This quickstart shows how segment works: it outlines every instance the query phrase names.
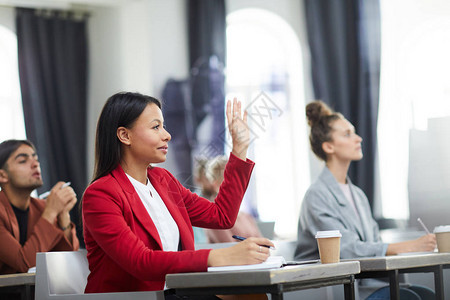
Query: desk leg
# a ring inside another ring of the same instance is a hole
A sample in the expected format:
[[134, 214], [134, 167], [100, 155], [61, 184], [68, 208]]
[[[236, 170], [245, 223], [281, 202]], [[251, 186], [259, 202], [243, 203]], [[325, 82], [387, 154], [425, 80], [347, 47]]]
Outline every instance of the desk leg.
[[27, 300], [34, 299], [34, 293], [32, 293], [32, 289], [30, 285], [24, 285], [26, 286], [22, 289], [21, 290], [21, 300]]
[[355, 289], [354, 285], [355, 279], [353, 274], [350, 279], [350, 283], [346, 284], [344, 284], [344, 290], [345, 300], [355, 300]]
[[283, 293], [271, 293], [271, 300], [283, 300]]
[[434, 271], [435, 291], [436, 295], [436, 299], [440, 300], [444, 300], [444, 293], [443, 274], [443, 266], [441, 265], [437, 265], [435, 271]]
[[389, 272], [390, 290], [390, 299], [400, 299], [399, 284], [399, 274], [398, 270], [394, 270]]

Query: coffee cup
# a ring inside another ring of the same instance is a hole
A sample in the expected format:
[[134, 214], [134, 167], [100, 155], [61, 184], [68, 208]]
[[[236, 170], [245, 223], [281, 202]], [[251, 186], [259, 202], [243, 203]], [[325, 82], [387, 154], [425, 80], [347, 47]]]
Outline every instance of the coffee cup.
[[338, 263], [340, 256], [340, 239], [342, 236], [339, 230], [332, 230], [328, 231], [318, 231], [315, 236], [318, 245], [320, 258], [322, 264], [333, 263]]
[[450, 252], [450, 225], [446, 225], [444, 226], [439, 226], [435, 227], [433, 231], [436, 236], [438, 251], [441, 253]]

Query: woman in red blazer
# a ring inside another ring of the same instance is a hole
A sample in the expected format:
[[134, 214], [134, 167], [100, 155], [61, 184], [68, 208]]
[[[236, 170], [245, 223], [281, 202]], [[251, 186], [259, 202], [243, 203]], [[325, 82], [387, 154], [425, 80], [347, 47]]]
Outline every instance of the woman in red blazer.
[[165, 162], [171, 136], [164, 128], [160, 101], [152, 97], [134, 93], [119, 93], [110, 97], [103, 108], [97, 124], [94, 180], [84, 193], [82, 205], [84, 233], [90, 271], [86, 288], [86, 293], [161, 290], [165, 288], [165, 275], [171, 273], [206, 271], [209, 266], [250, 264], [262, 262], [269, 256], [269, 249], [261, 246], [273, 246], [272, 242], [264, 238], [250, 238], [229, 248], [210, 250], [194, 250], [193, 226], [220, 229], [231, 228], [236, 219], [241, 201], [248, 184], [254, 163], [246, 158], [249, 140], [246, 111], [241, 117], [241, 104], [234, 99], [232, 105], [228, 100], [226, 113], [233, 146], [225, 172], [225, 178], [215, 202], [202, 198], [186, 189], [167, 170], [151, 166], [151, 164]]

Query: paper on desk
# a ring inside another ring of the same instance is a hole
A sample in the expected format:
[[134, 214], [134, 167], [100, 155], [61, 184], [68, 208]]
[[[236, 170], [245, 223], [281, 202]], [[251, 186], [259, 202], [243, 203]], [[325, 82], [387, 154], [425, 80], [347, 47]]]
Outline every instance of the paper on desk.
[[268, 269], [279, 268], [283, 266], [286, 262], [283, 256], [269, 256], [269, 258], [264, 262], [258, 264], [244, 265], [230, 266], [214, 267], [210, 267], [208, 268], [208, 272], [226, 271], [247, 270]]
[[31, 267], [30, 269], [29, 267], [28, 273], [36, 273], [36, 267]]

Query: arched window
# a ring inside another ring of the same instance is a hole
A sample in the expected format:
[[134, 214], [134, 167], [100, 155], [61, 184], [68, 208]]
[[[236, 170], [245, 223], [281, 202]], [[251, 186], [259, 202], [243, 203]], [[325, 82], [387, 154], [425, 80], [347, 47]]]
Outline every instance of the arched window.
[[0, 26], [0, 109], [0, 142], [7, 139], [25, 139], [26, 137], [21, 98], [18, 69], [17, 40], [16, 34], [9, 29], [1, 25]]
[[226, 79], [227, 99], [237, 96], [248, 110], [252, 141], [249, 155], [257, 161], [250, 186], [243, 204], [244, 211], [249, 206], [256, 206], [261, 220], [266, 221], [275, 221], [275, 232], [280, 237], [295, 237], [301, 201], [310, 183], [308, 153], [308, 142], [304, 112], [305, 107], [303, 81], [302, 51], [299, 40], [289, 24], [272, 12], [260, 9], [243, 9], [230, 13], [227, 17], [227, 60]]

